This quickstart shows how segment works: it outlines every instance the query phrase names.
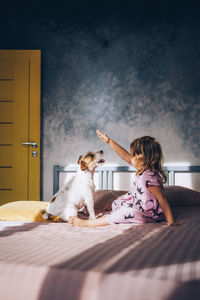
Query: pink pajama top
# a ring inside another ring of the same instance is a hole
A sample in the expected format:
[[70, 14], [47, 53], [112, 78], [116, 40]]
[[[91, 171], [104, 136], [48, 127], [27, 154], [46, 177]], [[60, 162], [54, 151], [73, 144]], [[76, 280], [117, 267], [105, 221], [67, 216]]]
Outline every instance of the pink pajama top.
[[148, 186], [158, 186], [163, 189], [163, 185], [160, 177], [149, 170], [145, 170], [141, 175], [135, 175], [133, 182], [131, 184], [130, 191], [116, 199], [112, 204], [112, 212], [107, 215], [107, 220], [109, 224], [130, 223], [134, 223], [141, 224], [145, 223], [161, 221], [165, 220], [162, 208], [160, 206], [158, 201], [148, 189]]

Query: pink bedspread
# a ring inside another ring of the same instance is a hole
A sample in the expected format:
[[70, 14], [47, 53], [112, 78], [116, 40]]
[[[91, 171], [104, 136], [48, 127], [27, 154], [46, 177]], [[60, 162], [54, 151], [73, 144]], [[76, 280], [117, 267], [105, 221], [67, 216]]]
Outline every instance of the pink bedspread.
[[200, 299], [200, 206], [194, 207], [177, 207], [173, 209], [178, 218], [183, 224], [179, 227], [168, 227], [159, 223], [155, 224], [133, 225], [110, 225], [105, 227], [91, 228], [76, 228], [64, 223], [28, 223], [17, 226], [4, 227], [0, 233], [0, 300], [62, 300], [101, 300], [123, 299], [130, 300], [177, 300]]

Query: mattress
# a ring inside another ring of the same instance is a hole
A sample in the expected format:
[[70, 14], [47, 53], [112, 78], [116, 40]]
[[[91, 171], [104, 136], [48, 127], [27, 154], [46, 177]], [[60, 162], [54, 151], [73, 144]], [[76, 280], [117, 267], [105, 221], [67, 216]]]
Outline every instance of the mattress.
[[86, 228], [72, 227], [66, 223], [9, 222], [5, 221], [0, 222], [0, 291], [2, 300], [37, 300], [63, 299], [76, 300], [96, 300], [105, 299], [147, 300], [200, 299], [200, 206], [190, 207], [174, 207], [173, 212], [178, 218], [182, 225], [178, 227], [169, 227], [161, 223], [140, 225], [126, 224], [111, 225], [93, 228]]

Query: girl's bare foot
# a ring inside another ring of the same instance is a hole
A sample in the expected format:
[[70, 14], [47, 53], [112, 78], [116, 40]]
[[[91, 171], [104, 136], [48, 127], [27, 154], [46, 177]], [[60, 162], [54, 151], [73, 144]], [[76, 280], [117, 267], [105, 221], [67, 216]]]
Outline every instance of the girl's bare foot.
[[68, 222], [70, 225], [75, 226], [84, 227], [88, 226], [87, 224], [87, 220], [81, 219], [76, 217], [70, 216]]
[[68, 223], [73, 226], [88, 227], [92, 227], [101, 226], [110, 225], [107, 220], [107, 216], [105, 215], [104, 215], [100, 217], [95, 219], [90, 219], [86, 220], [82, 219], [72, 216], [69, 217]]

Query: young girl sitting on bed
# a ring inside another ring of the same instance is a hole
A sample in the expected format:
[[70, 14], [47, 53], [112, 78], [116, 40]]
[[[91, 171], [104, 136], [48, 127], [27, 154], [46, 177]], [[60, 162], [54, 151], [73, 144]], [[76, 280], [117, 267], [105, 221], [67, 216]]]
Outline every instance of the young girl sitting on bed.
[[97, 129], [97, 134], [100, 139], [106, 143], [125, 161], [137, 169], [136, 175], [130, 187], [130, 191], [127, 194], [123, 195], [115, 200], [112, 205], [112, 212], [99, 218], [86, 220], [74, 217], [70, 217], [69, 224], [76, 226], [85, 226], [92, 227], [123, 223], [134, 223], [139, 224], [157, 222], [166, 220], [167, 225], [178, 225], [174, 220], [170, 207], [166, 198], [165, 199], [163, 183], [166, 181], [166, 176], [162, 166], [163, 156], [161, 147], [158, 141], [154, 138], [149, 136], [145, 136], [135, 139], [130, 145], [130, 155], [126, 150], [105, 134], [103, 134]]

